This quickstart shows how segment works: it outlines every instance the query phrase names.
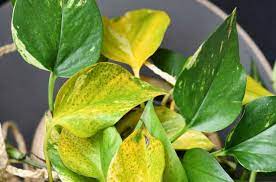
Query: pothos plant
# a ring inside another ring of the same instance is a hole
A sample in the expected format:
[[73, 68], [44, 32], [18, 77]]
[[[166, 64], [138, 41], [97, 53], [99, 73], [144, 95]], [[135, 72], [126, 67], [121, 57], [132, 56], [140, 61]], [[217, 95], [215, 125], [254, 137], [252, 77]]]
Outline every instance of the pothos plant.
[[[12, 36], [17, 49], [25, 61], [39, 68], [50, 72], [48, 98], [50, 114], [46, 115], [46, 133], [44, 145], [44, 154], [49, 176], [49, 181], [53, 181], [52, 170], [56, 171], [61, 181], [192, 181], [233, 181], [232, 177], [237, 178], [227, 165], [235, 168], [237, 162], [247, 171], [251, 171], [250, 182], [255, 181], [256, 173], [276, 171], [276, 97], [251, 77], [247, 76], [240, 62], [235, 10], [199, 47], [195, 53], [187, 58], [176, 52], [159, 47], [170, 22], [168, 14], [163, 11], [147, 9], [132, 10], [119, 17], [112, 18], [102, 17], [95, 0], [68, 0], [64, 1], [30, 0], [17, 0], [14, 5], [12, 21]], [[231, 125], [234, 121], [238, 122], [227, 137], [224, 147], [218, 150], [205, 134], [222, 130]], [[164, 79], [162, 82], [140, 76], [140, 71], [144, 64]], [[53, 93], [55, 82], [58, 77], [69, 78], [59, 91], [55, 98]], [[118, 62], [128, 64], [132, 71], [121, 66]], [[107, 62], [108, 58], [116, 62]]]

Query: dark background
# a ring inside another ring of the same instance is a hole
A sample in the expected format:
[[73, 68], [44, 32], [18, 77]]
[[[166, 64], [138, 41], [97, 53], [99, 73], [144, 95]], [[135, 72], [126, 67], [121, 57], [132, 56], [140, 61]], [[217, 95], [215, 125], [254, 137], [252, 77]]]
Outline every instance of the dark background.
[[238, 22], [252, 38], [256, 43], [262, 51], [268, 60], [270, 61], [271, 65], [275, 62], [276, 58], [276, 0], [209, 0], [222, 9], [228, 14], [236, 7], [238, 11]]

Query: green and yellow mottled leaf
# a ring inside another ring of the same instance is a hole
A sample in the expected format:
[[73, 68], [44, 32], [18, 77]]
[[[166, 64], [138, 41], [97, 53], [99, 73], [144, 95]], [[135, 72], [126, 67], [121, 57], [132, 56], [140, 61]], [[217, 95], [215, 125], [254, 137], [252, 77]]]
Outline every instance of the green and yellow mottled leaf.
[[59, 177], [62, 182], [94, 182], [98, 181], [96, 179], [83, 176], [72, 171], [65, 166], [61, 160], [58, 151], [58, 146], [57, 142], [59, 141], [56, 141], [51, 138], [51, 139], [48, 140], [47, 150], [49, 159], [50, 159], [53, 169], [57, 172]]
[[173, 142], [172, 146], [177, 150], [186, 150], [194, 148], [199, 148], [207, 150], [211, 150], [215, 145], [201, 132], [193, 130], [189, 130], [187, 131], [175, 141]]
[[273, 85], [274, 92], [276, 92], [276, 61], [274, 65], [272, 77]]
[[161, 141], [164, 147], [165, 153], [165, 158], [166, 164], [163, 177], [163, 181], [167, 181], [184, 182], [188, 181], [187, 178], [185, 170], [182, 165], [175, 151], [172, 146], [170, 141], [166, 134], [166, 133], [159, 120], [158, 117], [155, 112], [153, 105], [151, 100], [147, 104], [141, 117], [141, 120], [145, 125], [148, 130], [153, 136]]
[[272, 96], [273, 94], [266, 89], [251, 77], [249, 76], [247, 76], [246, 92], [243, 100], [243, 104], [246, 104], [260, 97], [267, 96]]
[[111, 160], [117, 151], [121, 143], [121, 138], [119, 134], [114, 127], [110, 127], [92, 137], [88, 138], [81, 138], [77, 137], [70, 133], [65, 129], [63, 129], [60, 135], [58, 146], [58, 151], [61, 159], [65, 166], [76, 173], [84, 176], [96, 178], [100, 181], [104, 181], [107, 174], [108, 168]]
[[143, 129], [138, 129], [133, 132], [130, 136], [124, 140], [119, 149], [116, 155], [112, 161], [109, 168], [107, 179], [107, 181], [112, 182], [114, 181], [119, 182], [131, 181], [132, 182], [144, 181], [145, 182], [161, 182], [165, 165], [165, 158], [164, 149], [162, 143], [158, 140], [151, 136], [147, 130]]
[[165, 12], [161, 11], [154, 10], [148, 9], [142, 9], [138, 10], [130, 11], [124, 15], [118, 18], [109, 19], [105, 18], [103, 19], [104, 25], [104, 39], [102, 53], [105, 56], [113, 60], [129, 64], [132, 68], [136, 76], [139, 76], [139, 71], [144, 62], [155, 52], [160, 45], [164, 36], [166, 30], [170, 22], [170, 18]]
[[61, 88], [56, 98], [53, 116], [53, 125], [59, 125], [68, 130], [77, 137], [88, 137], [92, 136], [101, 130], [114, 125], [124, 115], [130, 110], [136, 106], [154, 97], [166, 93], [163, 91], [153, 87], [137, 78], [133, 77], [127, 70], [118, 65], [111, 63], [99, 63], [78, 73], [68, 80]]

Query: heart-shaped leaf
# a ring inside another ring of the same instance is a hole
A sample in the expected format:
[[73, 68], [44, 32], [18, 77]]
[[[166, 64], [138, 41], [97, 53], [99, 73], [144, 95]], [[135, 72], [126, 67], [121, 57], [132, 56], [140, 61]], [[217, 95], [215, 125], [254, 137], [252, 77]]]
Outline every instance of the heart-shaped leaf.
[[178, 78], [174, 90], [174, 99], [181, 113], [185, 117], [187, 124], [187, 128], [191, 128], [199, 131], [212, 132], [220, 130], [226, 127], [233, 122], [240, 113], [242, 106], [242, 100], [244, 95], [246, 82], [246, 75], [239, 61], [239, 54], [238, 39], [236, 27], [236, 10], [225, 21], [200, 47], [197, 51], [188, 61]]
[[52, 137], [54, 135], [56, 137], [52, 138], [53, 137], [49, 138], [48, 141], [47, 149], [48, 153], [48, 156], [50, 160], [54, 170], [58, 173], [58, 175], [62, 182], [94, 182], [98, 181], [96, 179], [83, 176], [80, 175], [72, 171], [65, 166], [61, 160], [58, 151], [58, 143], [59, 134], [57, 131], [53, 131], [52, 133]]
[[164, 147], [165, 151], [165, 158], [166, 164], [163, 176], [163, 181], [179, 181], [183, 182], [188, 181], [186, 175], [185, 171], [175, 151], [172, 146], [170, 141], [166, 134], [166, 133], [163, 127], [156, 114], [155, 113], [152, 101], [149, 101], [147, 104], [141, 117], [141, 121], [145, 124], [146, 127], [153, 136], [161, 141]]
[[114, 181], [118, 182], [129, 181], [144, 181], [157, 182], [162, 181], [163, 171], [164, 171], [165, 163], [164, 149], [162, 143], [158, 140], [151, 136], [147, 130], [143, 129], [144, 130], [138, 129], [133, 132], [130, 136], [124, 140], [115, 156], [110, 165], [108, 173], [107, 181]]
[[187, 60], [182, 54], [172, 51], [168, 49], [160, 48], [151, 56], [151, 59], [154, 64], [155, 65], [163, 71], [175, 77], [177, 77], [181, 72], [182, 71]]
[[269, 97], [263, 97], [254, 101], [250, 103], [245, 107], [245, 111], [241, 120], [236, 127], [229, 136], [228, 136], [224, 153], [227, 155], [231, 155], [235, 157], [244, 167], [250, 170], [255, 171], [269, 172], [276, 171], [276, 96]]
[[136, 106], [158, 95], [165, 94], [165, 92], [159, 89], [155, 88], [139, 79], [134, 77], [125, 69], [118, 65], [111, 63], [99, 63], [94, 66], [88, 68], [75, 75], [64, 84], [60, 90], [56, 98], [53, 117], [53, 125], [60, 125], [68, 130], [77, 137], [89, 137], [101, 130], [114, 125], [124, 115], [130, 110]]
[[59, 154], [61, 159], [65, 166], [76, 173], [84, 176], [96, 178], [100, 181], [104, 181], [107, 174], [108, 168], [111, 160], [119, 148], [122, 141], [120, 135], [114, 127], [110, 127], [90, 138], [80, 138], [73, 135], [67, 131], [68, 130], [63, 129], [60, 135], [58, 147]]
[[213, 156], [211, 155], [207, 152], [201, 149], [191, 149], [184, 155], [183, 162], [183, 166], [185, 167], [189, 181], [190, 182], [233, 182], [233, 181], [230, 177], [223, 169]]
[[161, 11], [146, 9], [141, 9], [139, 10], [129, 11], [124, 15], [118, 18], [108, 19], [104, 17], [104, 40], [103, 45], [102, 54], [110, 59], [128, 64], [132, 67], [135, 75], [137, 76], [139, 75], [139, 71], [144, 62], [155, 52], [160, 45], [164, 36], [166, 30], [170, 22], [170, 18], [168, 16], [165, 12]]
[[267, 96], [272, 96], [273, 94], [267, 90], [261, 85], [251, 77], [249, 76], [247, 76], [246, 93], [243, 100], [243, 104], [246, 104], [260, 97]]
[[48, 70], [55, 73], [56, 76], [68, 77], [85, 67], [97, 62], [100, 55], [100, 51], [102, 43], [103, 32], [101, 16], [95, 0], [84, 1], [76, 0], [65, 1], [59, 0], [49, 2], [48, 0], [17, 0], [14, 8], [12, 22], [12, 32], [13, 38], [18, 50], [24, 59], [29, 63], [41, 69]]

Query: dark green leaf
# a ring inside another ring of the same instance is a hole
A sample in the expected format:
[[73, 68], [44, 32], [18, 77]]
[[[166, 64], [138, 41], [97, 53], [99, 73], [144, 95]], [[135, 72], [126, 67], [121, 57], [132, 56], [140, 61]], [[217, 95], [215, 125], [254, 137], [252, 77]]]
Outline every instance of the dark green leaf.
[[233, 182], [233, 181], [230, 177], [223, 169], [213, 156], [211, 155], [207, 152], [201, 149], [192, 149], [187, 152], [186, 153], [183, 159], [183, 165], [186, 170], [189, 181], [190, 182]]
[[250, 103], [245, 107], [245, 111], [243, 117], [237, 126], [232, 132], [229, 136], [226, 143], [225, 151], [227, 155], [232, 155], [246, 168], [253, 171], [269, 172], [276, 171], [276, 96], [272, 96], [270, 97], [263, 97], [254, 101]]
[[165, 150], [165, 156], [166, 164], [163, 176], [163, 180], [166, 181], [172, 181], [176, 182], [181, 181], [181, 182], [186, 181], [188, 181], [186, 175], [185, 171], [176, 153], [171, 144], [170, 140], [169, 140], [165, 131], [163, 127], [156, 114], [155, 113], [152, 101], [149, 101], [146, 106], [144, 111], [141, 117], [141, 119], [144, 123], [146, 127], [153, 136], [158, 139], [162, 142]]
[[11, 0], [12, 5], [14, 6], [16, 1], [17, 0]]
[[154, 64], [155, 65], [163, 71], [166, 72], [171, 75], [177, 77], [182, 70], [187, 59], [181, 54], [168, 49], [160, 48], [151, 56], [151, 59]]
[[261, 84], [262, 84], [262, 82], [260, 74], [257, 66], [254, 59], [251, 60], [251, 65], [250, 76], [255, 80]]
[[17, 0], [13, 13], [12, 26], [12, 32], [13, 38], [18, 50], [24, 59], [29, 63], [39, 68], [53, 72], [58, 76], [67, 77], [72, 75], [83, 68], [95, 63], [99, 59], [102, 40], [102, 32], [103, 32], [101, 16], [95, 0], [82, 1], [78, 0], [63, 1], [63, 0], [50, 1], [46, 0]]
[[184, 69], [177, 80], [174, 92], [174, 97], [176, 104], [179, 108], [181, 113], [186, 120], [188, 128], [192, 128], [200, 131], [211, 132], [220, 130], [226, 127], [234, 121], [241, 111], [242, 105], [242, 100], [244, 95], [246, 83], [246, 75], [239, 61], [239, 52], [238, 39], [236, 25], [236, 12], [235, 10], [216, 31], [209, 37], [207, 41], [203, 43], [197, 51], [188, 61]]

